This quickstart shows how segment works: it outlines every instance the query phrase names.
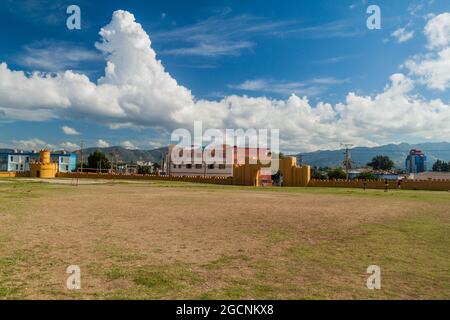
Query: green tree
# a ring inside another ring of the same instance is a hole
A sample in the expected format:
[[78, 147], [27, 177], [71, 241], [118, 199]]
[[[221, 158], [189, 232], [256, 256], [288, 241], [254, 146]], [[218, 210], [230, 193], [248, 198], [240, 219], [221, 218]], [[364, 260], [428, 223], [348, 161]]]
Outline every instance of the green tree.
[[83, 168], [83, 169], [85, 168], [89, 168], [88, 164], [84, 163], [83, 164], [79, 163], [78, 164], [77, 162], [76, 167], [77, 170]]
[[326, 180], [327, 178], [327, 174], [328, 168], [325, 169], [320, 167], [314, 166], [311, 170], [311, 178], [313, 179], [322, 180]]
[[98, 150], [89, 155], [88, 160], [88, 164], [89, 168], [94, 169], [109, 169], [111, 168], [111, 164], [104, 153]]
[[343, 179], [347, 179], [345, 171], [341, 168], [334, 168], [336, 169], [331, 169], [327, 174], [329, 179], [334, 180]]
[[373, 173], [369, 172], [363, 172], [359, 174], [356, 178], [356, 179], [363, 180], [365, 179], [370, 180], [377, 180], [377, 178]]
[[138, 169], [138, 174], [151, 174], [152, 172], [152, 168], [149, 166], [140, 166]]
[[435, 172], [449, 172], [450, 170], [450, 161], [449, 163], [445, 163], [447, 162], [441, 160], [437, 160], [433, 165], [432, 170]]
[[374, 157], [370, 163], [366, 164], [371, 167], [375, 170], [390, 170], [393, 168], [394, 164], [394, 163], [388, 156], [378, 155]]

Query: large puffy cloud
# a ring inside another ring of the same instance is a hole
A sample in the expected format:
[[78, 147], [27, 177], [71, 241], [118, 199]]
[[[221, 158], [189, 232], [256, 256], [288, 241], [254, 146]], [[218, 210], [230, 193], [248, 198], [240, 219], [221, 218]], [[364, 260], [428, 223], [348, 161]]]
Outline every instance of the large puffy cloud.
[[401, 74], [394, 74], [383, 92], [373, 97], [360, 96], [349, 92], [345, 102], [334, 105], [322, 102], [314, 106], [305, 98], [294, 94], [285, 100], [275, 100], [264, 97], [254, 98], [234, 95], [226, 97], [219, 101], [197, 100], [188, 89], [180, 85], [167, 73], [151, 47], [151, 40], [140, 24], [136, 23], [133, 15], [125, 11], [115, 11], [111, 22], [100, 31], [101, 41], [95, 45], [103, 54], [106, 60], [105, 75], [94, 84], [87, 76], [69, 71], [52, 75], [38, 73], [30, 74], [10, 70], [5, 63], [0, 65], [0, 114], [7, 118], [44, 120], [54, 118], [85, 118], [103, 122], [114, 127], [132, 126], [161, 128], [167, 132], [180, 127], [191, 127], [194, 121], [203, 120], [204, 127], [223, 128], [280, 128], [283, 150], [312, 150], [320, 148], [337, 148], [341, 142], [351, 142], [358, 145], [374, 145], [379, 143], [429, 139], [450, 139], [450, 129], [447, 125], [450, 120], [450, 106], [439, 100], [427, 101], [414, 94], [414, 81]]
[[422, 83], [426, 84], [430, 88], [444, 91], [450, 87], [450, 13], [444, 13], [431, 18], [425, 27], [424, 32], [427, 38], [428, 46], [432, 51], [423, 56], [417, 56], [407, 61], [405, 65], [410, 71], [411, 74], [419, 77]]
[[408, 60], [405, 64], [412, 74], [420, 77], [421, 82], [425, 84], [430, 88], [443, 91], [450, 87], [450, 47], [449, 47], [440, 51], [436, 54], [430, 54], [423, 57], [418, 57], [415, 59]]
[[446, 47], [450, 45], [450, 13], [443, 13], [438, 15], [430, 20], [425, 27], [425, 31], [424, 31], [426, 35], [428, 40], [428, 44], [430, 48], [441, 48]]

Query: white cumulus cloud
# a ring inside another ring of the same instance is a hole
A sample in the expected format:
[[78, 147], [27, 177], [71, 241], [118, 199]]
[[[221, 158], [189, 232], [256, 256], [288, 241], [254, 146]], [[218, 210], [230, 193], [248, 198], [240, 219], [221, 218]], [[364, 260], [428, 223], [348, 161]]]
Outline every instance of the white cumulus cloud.
[[443, 91], [450, 88], [450, 13], [444, 13], [431, 18], [428, 22], [424, 31], [428, 42], [428, 46], [431, 50], [430, 52], [424, 55], [414, 57], [405, 62], [405, 65], [409, 70], [412, 75], [418, 76], [421, 82], [425, 84], [430, 88]]
[[33, 139], [25, 140], [13, 140], [13, 143], [15, 147], [20, 149], [29, 151], [29, 150], [50, 149], [52, 150], [56, 148], [56, 146], [48, 143], [40, 139], [36, 138], [31, 138]]
[[110, 146], [110, 144], [106, 141], [102, 139], [99, 139], [97, 142], [97, 147], [102, 148], [106, 148]]
[[432, 53], [425, 56], [420, 56], [409, 60], [404, 64], [410, 71], [410, 73], [420, 78], [421, 82], [425, 83], [430, 88], [444, 91], [450, 87], [450, 47], [449, 47], [440, 51], [436, 54]]
[[139, 149], [130, 141], [124, 141], [120, 143], [121, 146], [127, 149], [132, 150]]
[[69, 135], [80, 135], [80, 133], [75, 129], [68, 126], [63, 126], [62, 129], [64, 133], [64, 134]]
[[429, 20], [425, 28], [424, 32], [427, 37], [429, 46], [432, 48], [441, 48], [446, 47], [450, 45], [450, 13], [446, 12], [438, 15]]
[[72, 151], [80, 149], [80, 146], [78, 144], [70, 142], [63, 142], [60, 146], [63, 150]]

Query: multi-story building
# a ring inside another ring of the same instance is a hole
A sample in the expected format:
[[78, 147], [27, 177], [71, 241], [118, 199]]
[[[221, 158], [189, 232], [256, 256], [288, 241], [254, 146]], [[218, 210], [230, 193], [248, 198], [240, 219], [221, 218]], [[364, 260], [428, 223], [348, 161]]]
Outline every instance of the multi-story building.
[[427, 158], [424, 153], [420, 150], [416, 149], [412, 149], [407, 157], [405, 163], [406, 173], [416, 173], [425, 172], [426, 170], [426, 162]]
[[39, 160], [39, 153], [35, 152], [30, 152], [32, 153], [22, 151], [14, 150], [15, 151], [0, 153], [0, 171], [13, 172], [26, 172], [30, 171], [30, 163]]
[[58, 163], [58, 172], [72, 172], [76, 170], [77, 156], [75, 153], [70, 153], [63, 151], [62, 152], [52, 153], [51, 152], [51, 156], [52, 162]]
[[[209, 152], [202, 147], [184, 147], [182, 148], [171, 145], [168, 150], [167, 171], [170, 176], [194, 176], [217, 177], [232, 177], [234, 166], [246, 163], [246, 159], [253, 159], [255, 162], [259, 159], [270, 159], [270, 152], [268, 148], [248, 148], [224, 145], [215, 148], [209, 155], [211, 158], [215, 158], [217, 151], [218, 161], [208, 161], [206, 155]], [[263, 184], [271, 184], [271, 175], [270, 168], [262, 168], [261, 177]], [[178, 160], [173, 159], [174, 151], [178, 157]]]
[[[30, 172], [30, 164], [34, 162], [38, 162], [40, 157], [39, 153], [35, 151], [29, 152], [15, 150], [13, 151], [0, 153], [0, 171], [7, 172]], [[51, 161], [58, 163], [58, 172], [71, 172], [76, 170], [76, 164], [77, 156], [73, 153], [69, 153], [62, 151], [63, 152], [51, 153]]]

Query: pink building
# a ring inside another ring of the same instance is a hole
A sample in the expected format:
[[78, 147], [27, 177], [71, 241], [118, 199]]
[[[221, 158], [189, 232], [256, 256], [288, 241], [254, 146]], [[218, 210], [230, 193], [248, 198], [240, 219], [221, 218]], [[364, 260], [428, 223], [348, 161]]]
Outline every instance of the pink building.
[[[169, 146], [168, 161], [168, 174], [171, 176], [194, 176], [217, 177], [233, 177], [233, 166], [245, 164], [247, 159], [250, 163], [257, 163], [259, 159], [267, 161], [271, 156], [268, 148], [253, 148], [222, 145], [218, 147], [206, 149], [202, 147], [181, 147], [173, 145]], [[263, 168], [261, 174], [261, 180], [264, 185], [271, 185], [271, 175], [270, 168]]]

